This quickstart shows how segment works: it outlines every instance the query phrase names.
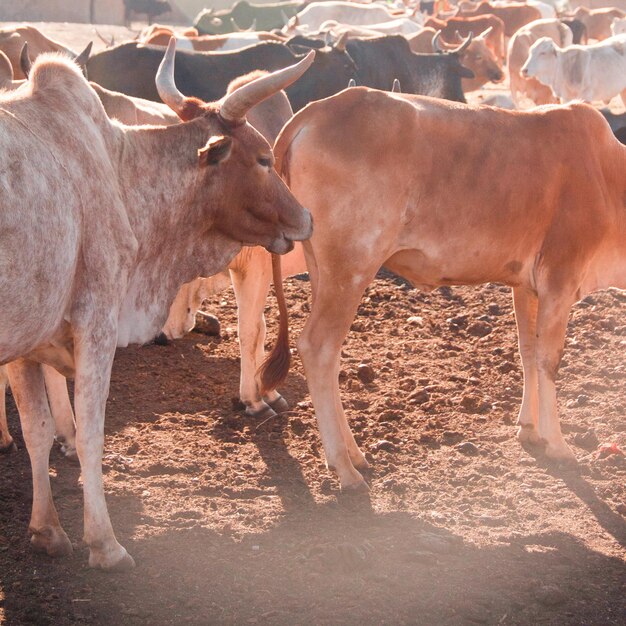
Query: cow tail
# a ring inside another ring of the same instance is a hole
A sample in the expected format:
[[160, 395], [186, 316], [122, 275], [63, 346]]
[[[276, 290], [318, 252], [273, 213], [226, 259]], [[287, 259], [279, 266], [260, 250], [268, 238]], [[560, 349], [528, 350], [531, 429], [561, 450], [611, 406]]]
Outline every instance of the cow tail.
[[268, 391], [276, 389], [285, 379], [289, 371], [291, 356], [289, 345], [289, 337], [288, 316], [282, 282], [281, 260], [279, 255], [272, 253], [272, 270], [274, 287], [279, 311], [279, 328], [277, 340], [272, 350], [259, 368], [258, 373], [261, 384], [261, 396], [265, 396]]

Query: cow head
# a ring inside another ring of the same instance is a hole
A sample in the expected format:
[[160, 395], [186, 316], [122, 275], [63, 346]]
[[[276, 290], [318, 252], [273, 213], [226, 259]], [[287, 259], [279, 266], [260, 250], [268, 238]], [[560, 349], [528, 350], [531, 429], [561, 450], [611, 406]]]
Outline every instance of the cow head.
[[217, 103], [205, 103], [195, 98], [188, 98], [178, 91], [174, 81], [175, 39], [171, 39], [157, 74], [156, 83], [161, 99], [184, 120], [197, 119], [197, 125], [205, 130], [203, 145], [197, 146], [196, 164], [200, 184], [207, 190], [212, 209], [210, 228], [243, 245], [261, 245], [271, 252], [282, 254], [292, 249], [294, 241], [311, 237], [311, 216], [295, 199], [273, 168], [274, 160], [272, 149], [264, 138], [246, 120], [246, 113], [254, 106], [298, 79], [314, 61], [315, 52], [311, 52], [297, 64], [259, 78], [238, 88]]
[[545, 84], [550, 84], [557, 70], [558, 58], [558, 48], [554, 41], [548, 37], [542, 37], [535, 42], [531, 47], [529, 51], [529, 56], [520, 71], [523, 77], [533, 77]]
[[[486, 39], [492, 31], [492, 27], [490, 27], [478, 36], [473, 38], [462, 53], [458, 53], [460, 62], [474, 73], [474, 79], [467, 78], [463, 79], [463, 88], [465, 92], [476, 90], [489, 81], [496, 83], [504, 81], [504, 75], [502, 68], [492, 50], [488, 47]], [[442, 39], [438, 42], [441, 49], [445, 49], [451, 51], [458, 50], [459, 43], [462, 45], [463, 41], [457, 30], [456, 35], [457, 41], [454, 45], [446, 43]]]

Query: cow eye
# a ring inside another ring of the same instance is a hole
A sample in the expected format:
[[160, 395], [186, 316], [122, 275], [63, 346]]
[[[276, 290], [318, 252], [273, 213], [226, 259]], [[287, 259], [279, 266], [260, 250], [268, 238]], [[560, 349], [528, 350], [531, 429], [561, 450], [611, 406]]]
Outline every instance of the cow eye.
[[264, 167], [271, 168], [272, 164], [271, 158], [267, 157], [260, 157], [256, 160], [260, 165]]

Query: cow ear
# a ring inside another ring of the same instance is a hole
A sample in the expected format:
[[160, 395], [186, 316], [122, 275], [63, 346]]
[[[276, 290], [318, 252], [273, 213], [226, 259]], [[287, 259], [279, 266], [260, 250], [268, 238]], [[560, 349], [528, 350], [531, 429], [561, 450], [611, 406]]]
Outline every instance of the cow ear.
[[232, 138], [220, 135], [211, 137], [205, 146], [198, 150], [198, 161], [200, 166], [204, 167], [210, 165], [215, 165], [226, 158], [230, 153], [232, 146]]

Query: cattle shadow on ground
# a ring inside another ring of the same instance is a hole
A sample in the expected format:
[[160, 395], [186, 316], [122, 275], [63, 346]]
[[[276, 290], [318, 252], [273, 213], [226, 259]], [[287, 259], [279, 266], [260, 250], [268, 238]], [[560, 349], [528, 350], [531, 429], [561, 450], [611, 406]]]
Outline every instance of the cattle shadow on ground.
[[[136, 571], [108, 576], [85, 568], [86, 552], [80, 549], [71, 559], [54, 561], [32, 553], [3, 555], [3, 560], [20, 558], [0, 580], [5, 593], [4, 607], [6, 624], [24, 623], [25, 617], [37, 623], [199, 624], [214, 623], [377, 623], [500, 624], [555, 623], [617, 623], [625, 602], [618, 592], [624, 567], [620, 560], [595, 552], [567, 533], [556, 532], [525, 535], [505, 544], [483, 546], [467, 544], [453, 530], [433, 526], [407, 513], [362, 513], [333, 502], [293, 508], [279, 524], [266, 531], [237, 538], [201, 525], [186, 529], [175, 528], [130, 542], [124, 529], [122, 538], [139, 562]], [[587, 574], [603, 571], [607, 584], [603, 590], [587, 585]], [[132, 510], [127, 516], [139, 524], [140, 510]], [[25, 616], [23, 601], [27, 593], [29, 609]]]

